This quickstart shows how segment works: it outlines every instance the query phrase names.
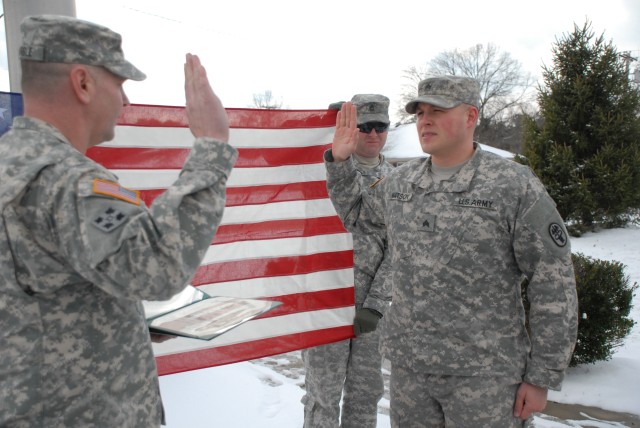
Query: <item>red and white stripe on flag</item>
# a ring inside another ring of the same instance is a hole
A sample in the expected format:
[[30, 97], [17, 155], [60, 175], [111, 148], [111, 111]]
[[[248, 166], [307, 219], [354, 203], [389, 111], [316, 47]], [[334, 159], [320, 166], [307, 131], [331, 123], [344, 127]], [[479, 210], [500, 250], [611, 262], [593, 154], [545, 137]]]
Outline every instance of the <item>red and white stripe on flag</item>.
[[[353, 250], [351, 235], [345, 231], [327, 195], [322, 154], [330, 145], [335, 127], [336, 112], [324, 110], [279, 110], [227, 109], [230, 125], [230, 144], [239, 149], [239, 157], [228, 181], [226, 206], [222, 222], [208, 251], [191, 284], [210, 294], [276, 300], [282, 302], [281, 306], [210, 341], [179, 338], [153, 344], [159, 373], [163, 375], [248, 360], [332, 342], [351, 337], [354, 312]], [[88, 150], [87, 155], [111, 170], [119, 177], [122, 186], [139, 191], [147, 206], [176, 179], [193, 142], [183, 107], [133, 105], [127, 107], [119, 119], [114, 140]]]

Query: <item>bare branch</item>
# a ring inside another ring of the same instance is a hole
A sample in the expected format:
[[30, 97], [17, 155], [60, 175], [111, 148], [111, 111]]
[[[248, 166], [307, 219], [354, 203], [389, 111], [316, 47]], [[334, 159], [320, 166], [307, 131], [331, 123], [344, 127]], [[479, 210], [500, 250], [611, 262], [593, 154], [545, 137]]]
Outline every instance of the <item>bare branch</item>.
[[265, 109], [278, 109], [282, 108], [282, 101], [275, 101], [271, 90], [266, 90], [262, 93], [253, 95], [253, 105], [249, 107]]

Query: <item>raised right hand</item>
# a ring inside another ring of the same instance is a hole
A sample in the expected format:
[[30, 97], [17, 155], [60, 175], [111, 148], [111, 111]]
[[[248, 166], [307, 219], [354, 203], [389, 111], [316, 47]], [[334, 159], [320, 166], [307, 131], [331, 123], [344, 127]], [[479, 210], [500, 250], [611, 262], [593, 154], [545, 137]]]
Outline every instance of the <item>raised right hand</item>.
[[332, 154], [335, 162], [341, 162], [347, 159], [355, 152], [358, 140], [357, 115], [356, 106], [350, 102], [345, 102], [338, 113], [336, 123], [336, 129], [333, 140], [332, 147]]
[[208, 80], [205, 68], [202, 65], [197, 55], [187, 54], [184, 66], [185, 78], [185, 86], [186, 112], [191, 132], [197, 138], [204, 137], [208, 137], [228, 143], [229, 135], [229, 127], [227, 114], [220, 100], [212, 89]]

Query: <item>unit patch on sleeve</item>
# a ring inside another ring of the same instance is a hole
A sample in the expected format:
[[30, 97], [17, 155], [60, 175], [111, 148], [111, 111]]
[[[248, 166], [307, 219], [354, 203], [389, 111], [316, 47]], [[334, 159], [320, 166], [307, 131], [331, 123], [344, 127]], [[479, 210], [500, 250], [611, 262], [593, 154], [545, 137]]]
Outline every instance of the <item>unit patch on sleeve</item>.
[[566, 235], [562, 226], [557, 223], [551, 223], [549, 226], [549, 233], [554, 243], [559, 247], [564, 247], [567, 243], [568, 240]]
[[110, 207], [93, 219], [92, 224], [101, 230], [108, 233], [116, 229], [124, 223], [127, 217], [127, 215], [120, 211], [114, 208]]
[[99, 194], [113, 197], [139, 206], [141, 201], [139, 191], [127, 189], [122, 187], [117, 183], [100, 179], [94, 179], [93, 184], [93, 193]]

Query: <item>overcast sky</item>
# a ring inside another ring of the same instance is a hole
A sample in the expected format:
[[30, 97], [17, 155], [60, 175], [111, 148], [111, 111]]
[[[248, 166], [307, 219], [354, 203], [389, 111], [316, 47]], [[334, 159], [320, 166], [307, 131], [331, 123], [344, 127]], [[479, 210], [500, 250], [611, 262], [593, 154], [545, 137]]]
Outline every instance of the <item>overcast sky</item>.
[[[127, 82], [125, 89], [133, 103], [183, 105], [183, 71], [184, 53], [191, 52], [200, 55], [209, 72], [211, 81], [226, 107], [247, 107], [252, 104], [253, 94], [271, 90], [276, 100], [291, 109], [322, 109], [332, 102], [351, 98], [354, 93], [383, 93], [391, 98], [393, 111], [402, 90], [402, 71], [413, 65], [422, 65], [442, 51], [468, 48], [476, 44], [493, 43], [522, 63], [524, 69], [539, 79], [542, 63], [551, 64], [551, 48], [557, 38], [572, 32], [575, 23], [581, 26], [589, 19], [596, 34], [614, 42], [619, 51], [631, 51], [635, 57], [640, 56], [640, 0], [540, 0], [532, 2], [505, 0], [438, 2], [431, 0], [416, 1], [342, 0], [309, 1], [297, 0], [178, 0], [76, 0], [77, 17], [105, 25], [122, 34], [126, 57], [149, 76], [145, 82]], [[2, 46], [0, 90], [9, 90], [6, 68], [6, 47]]]

